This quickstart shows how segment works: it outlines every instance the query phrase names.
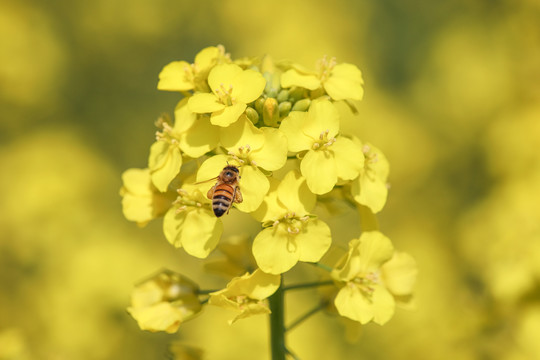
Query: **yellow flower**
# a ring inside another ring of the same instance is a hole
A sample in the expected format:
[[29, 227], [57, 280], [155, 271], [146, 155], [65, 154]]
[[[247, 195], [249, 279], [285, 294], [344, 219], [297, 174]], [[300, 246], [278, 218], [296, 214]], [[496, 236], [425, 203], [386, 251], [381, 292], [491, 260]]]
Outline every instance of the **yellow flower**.
[[185, 61], [174, 61], [165, 66], [159, 75], [159, 80], [157, 88], [160, 90], [173, 91], [187, 91], [191, 90], [200, 91], [208, 91], [208, 87], [206, 81], [209, 71], [216, 65], [220, 63], [226, 63], [230, 62], [229, 55], [225, 53], [224, 47], [220, 45], [216, 47], [208, 47], [200, 51], [195, 58], [194, 64], [190, 64]]
[[268, 274], [263, 272], [258, 268], [251, 274], [247, 273], [243, 276], [232, 279], [225, 289], [210, 294], [209, 304], [218, 306], [238, 312], [238, 314], [228, 322], [231, 324], [240, 319], [259, 314], [269, 314], [270, 310], [264, 300], [273, 294], [279, 288], [281, 281], [281, 276]]
[[[379, 212], [384, 206], [386, 202], [388, 192], [387, 181], [389, 170], [389, 164], [383, 153], [367, 142], [362, 148], [364, 160], [364, 168], [359, 177], [352, 182], [351, 192], [355, 200], [360, 204], [367, 206], [374, 213]], [[360, 142], [356, 140], [359, 145]]]
[[309, 213], [315, 205], [315, 195], [309, 191], [304, 178], [295, 171], [291, 171], [285, 177], [281, 183], [273, 182], [271, 189], [261, 206], [254, 215], [266, 228], [255, 237], [253, 244], [253, 254], [258, 265], [263, 271], [273, 274], [279, 274], [287, 271], [293, 267], [298, 261], [313, 262], [319, 261], [331, 245], [330, 229], [327, 224], [317, 219]]
[[172, 180], [179, 174], [183, 161], [183, 154], [193, 158], [197, 158], [212, 150], [217, 146], [219, 138], [219, 127], [215, 126], [211, 124], [208, 116], [194, 114], [188, 108], [187, 103], [187, 99], [184, 99], [176, 105], [174, 126], [170, 124], [170, 119], [166, 116], [160, 117], [157, 122], [157, 126], [163, 130], [156, 133], [157, 140], [151, 147], [148, 161], [153, 184], [162, 192], [166, 191]]
[[135, 290], [132, 294], [132, 304], [127, 310], [138, 323], [141, 330], [148, 330], [153, 332], [162, 331], [169, 333], [173, 333], [177, 331], [180, 324], [192, 318], [201, 311], [202, 307], [197, 295], [199, 289], [197, 284], [181, 275], [168, 270], [165, 270], [136, 286]]
[[120, 191], [122, 198], [122, 207], [124, 215], [128, 220], [136, 222], [139, 226], [143, 226], [153, 219], [163, 215], [169, 209], [174, 198], [173, 192], [163, 193], [159, 192], [152, 183], [149, 169], [128, 169], [122, 175], [123, 186]]
[[364, 165], [364, 158], [361, 146], [346, 137], [338, 136], [339, 128], [339, 113], [333, 104], [327, 100], [319, 100], [312, 102], [308, 112], [293, 111], [282, 121], [280, 129], [287, 136], [289, 151], [294, 152], [307, 151], [302, 160], [300, 167], [302, 174], [306, 179], [308, 187], [316, 194], [324, 194], [330, 192], [339, 180], [352, 180], [358, 176]]
[[240, 190], [243, 196], [243, 202], [235, 205], [240, 211], [251, 212], [257, 209], [260, 205], [269, 188], [269, 180], [263, 170], [270, 171], [278, 170], [285, 164], [287, 157], [287, 140], [280, 130], [272, 128], [256, 128], [245, 116], [241, 116], [240, 120], [226, 128], [221, 130], [221, 143], [228, 151], [228, 155], [216, 155], [206, 160], [201, 166], [197, 174], [197, 181], [205, 181], [216, 177], [228, 163], [238, 165], [241, 178], [239, 182]]
[[178, 191], [179, 195], [172, 208], [165, 214], [163, 224], [163, 229], [165, 236], [170, 243], [178, 248], [182, 247], [190, 255], [200, 258], [206, 258], [217, 245], [223, 231], [223, 227], [222, 223], [214, 214], [212, 210], [210, 200], [206, 198], [200, 185], [185, 184]]
[[262, 93], [266, 84], [264, 77], [258, 72], [249, 69], [244, 71], [240, 66], [234, 64], [222, 64], [214, 67], [210, 72], [208, 76], [208, 83], [212, 92], [210, 93], [198, 93], [189, 98], [189, 106], [190, 110], [196, 113], [211, 113], [210, 120], [212, 124], [225, 127], [237, 121], [246, 109], [248, 103], [252, 102], [258, 98]]
[[416, 279], [417, 271], [415, 262], [409, 255], [402, 253], [395, 253], [393, 246], [389, 239], [379, 232], [364, 232], [359, 239], [354, 239], [349, 242], [349, 251], [340, 268], [334, 270], [331, 274], [341, 287], [334, 301], [336, 308], [341, 315], [364, 324], [373, 321], [381, 325], [385, 323], [393, 316], [397, 298], [404, 301], [409, 299]]
[[322, 87], [326, 93], [334, 100], [361, 100], [363, 96], [363, 83], [361, 71], [355, 65], [346, 63], [338, 64], [335, 58], [328, 59], [325, 57], [317, 62], [317, 71], [310, 71], [301, 66], [295, 64], [288, 70], [281, 75], [281, 87], [286, 88], [296, 86], [305, 88], [309, 90], [316, 90]]

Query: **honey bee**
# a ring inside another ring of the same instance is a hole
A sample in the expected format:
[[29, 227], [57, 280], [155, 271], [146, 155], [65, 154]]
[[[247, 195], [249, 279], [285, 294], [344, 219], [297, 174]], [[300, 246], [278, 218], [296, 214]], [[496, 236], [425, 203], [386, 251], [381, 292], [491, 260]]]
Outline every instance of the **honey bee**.
[[240, 177], [239, 170], [236, 166], [227, 165], [217, 178], [216, 184], [208, 190], [207, 197], [212, 200], [213, 211], [216, 217], [221, 217], [226, 212], [228, 213], [233, 203], [241, 203], [243, 199], [238, 183]]

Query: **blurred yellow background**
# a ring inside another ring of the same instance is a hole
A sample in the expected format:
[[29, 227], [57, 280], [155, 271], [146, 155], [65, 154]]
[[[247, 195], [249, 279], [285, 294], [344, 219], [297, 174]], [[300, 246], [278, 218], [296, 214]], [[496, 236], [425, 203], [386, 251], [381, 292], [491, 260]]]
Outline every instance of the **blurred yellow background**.
[[[170, 60], [190, 60], [204, 47], [222, 43], [234, 58], [270, 54], [276, 59], [288, 58], [311, 68], [322, 55], [336, 56], [339, 62], [355, 63], [363, 72], [366, 86], [358, 122], [344, 128], [383, 150], [391, 163], [389, 202], [379, 216], [382, 231], [391, 238], [397, 248], [414, 255], [420, 270], [414, 311], [399, 310], [389, 324], [363, 326], [358, 343], [347, 343], [343, 323], [321, 312], [287, 336], [289, 345], [301, 359], [540, 359], [540, 131], [540, 4], [537, 0], [371, 1], [361, 2], [341, 0], [319, 4], [308, 0], [260, 2], [241, 0], [214, 1], [120, 0], [68, 1], [0, 1], [0, 301], [0, 359], [165, 359], [171, 340], [203, 348], [208, 359], [256, 359], [269, 352], [265, 317], [246, 319], [230, 327], [221, 309], [206, 309], [200, 317], [183, 325], [177, 335], [143, 333], [125, 311], [133, 284], [162, 267], [182, 272], [210, 288], [221, 283], [202, 274], [200, 263], [167, 244], [158, 220], [142, 230], [123, 219], [118, 192], [121, 172], [130, 167], [146, 167], [148, 149], [154, 138], [154, 120], [164, 111], [172, 112], [179, 95], [156, 91], [157, 75]], [[314, 303], [314, 292], [292, 294], [287, 312], [291, 320]]]

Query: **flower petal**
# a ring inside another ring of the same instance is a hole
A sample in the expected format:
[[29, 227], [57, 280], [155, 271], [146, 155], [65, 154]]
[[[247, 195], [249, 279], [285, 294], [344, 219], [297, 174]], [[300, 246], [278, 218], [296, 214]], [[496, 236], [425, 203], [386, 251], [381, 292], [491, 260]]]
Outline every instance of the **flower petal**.
[[206, 258], [216, 247], [223, 231], [223, 223], [209, 210], [200, 208], [188, 212], [186, 216], [181, 235], [182, 239], [181, 240], [184, 250], [191, 255], [200, 258]]
[[228, 156], [219, 154], [221, 155], [216, 155], [209, 158], [204, 161], [201, 165], [197, 172], [196, 182], [205, 182], [211, 180], [215, 180], [216, 178], [227, 164]]
[[364, 324], [368, 323], [374, 317], [371, 301], [365, 297], [357, 286], [351, 285], [346, 285], [341, 288], [336, 297], [334, 303], [340, 315], [346, 317]]
[[333, 152], [335, 160], [338, 179], [346, 180], [352, 180], [357, 177], [364, 166], [364, 155], [362, 151], [362, 147], [358, 144], [347, 138], [341, 136], [337, 138], [335, 143], [331, 145], [330, 150]]
[[329, 151], [319, 150], [321, 151], [311, 150], [307, 152], [300, 165], [302, 174], [306, 179], [307, 185], [312, 192], [319, 195], [327, 193], [332, 190], [332, 189], [337, 182], [337, 173], [334, 156]]
[[234, 79], [232, 83], [233, 87], [231, 95], [237, 102], [246, 104], [251, 102], [257, 99], [262, 93], [267, 83], [261, 73], [248, 69], [237, 75]]
[[253, 150], [255, 150], [263, 147], [265, 143], [265, 136], [262, 130], [255, 127], [251, 121], [245, 116], [241, 116], [238, 121], [226, 127], [220, 128], [220, 142], [227, 150], [237, 152], [239, 147], [246, 147], [247, 144]]
[[339, 131], [339, 110], [328, 100], [323, 99], [321, 100], [313, 100], [308, 111], [308, 119], [304, 124], [302, 130], [304, 134], [316, 140], [317, 140], [322, 133], [328, 131], [328, 137], [335, 137]]
[[168, 194], [158, 192], [156, 188], [152, 185], [149, 169], [128, 169], [122, 175], [123, 186], [120, 192], [122, 199], [122, 210], [124, 215], [128, 220], [136, 222], [139, 226], [143, 226], [151, 220], [164, 214], [168, 209], [172, 201]]
[[179, 135], [186, 131], [193, 126], [197, 119], [197, 115], [190, 110], [188, 104], [188, 98], [183, 98], [177, 105], [174, 112], [175, 116], [174, 126], [173, 129], [175, 134]]
[[357, 179], [352, 182], [351, 193], [355, 200], [357, 202], [368, 207], [374, 213], [381, 211], [385, 204], [387, 199], [388, 189], [385, 182], [382, 182], [380, 179], [371, 177], [364, 172]]
[[157, 141], [151, 146], [149, 160], [149, 167], [150, 169], [152, 182], [159, 191], [163, 192], [167, 191], [168, 186], [170, 183], [179, 172], [182, 164], [182, 155], [178, 146], [162, 141]]
[[332, 70], [328, 79], [324, 83], [324, 88], [330, 97], [335, 100], [342, 100], [346, 99], [361, 100], [363, 96], [363, 83], [361, 71], [353, 64], [342, 63], [335, 66]]
[[211, 116], [211, 124], [225, 127], [237, 121], [244, 112], [247, 106], [247, 105], [242, 103], [238, 103], [213, 112]]
[[393, 256], [394, 248], [389, 238], [385, 236], [379, 231], [372, 231], [368, 232], [364, 232], [360, 237], [359, 252], [363, 268], [362, 272], [365, 273], [378, 270], [379, 268]]
[[288, 150], [292, 152], [297, 152], [305, 150], [311, 149], [314, 142], [312, 138], [305, 135], [302, 131], [308, 119], [307, 112], [293, 111], [292, 110], [286, 118], [282, 120], [279, 129], [284, 133], [287, 138], [288, 144]]
[[308, 221], [304, 228], [304, 231], [296, 235], [296, 242], [300, 251], [299, 261], [311, 262], [315, 262], [319, 261], [329, 248], [332, 242], [330, 229], [327, 224], [322, 221], [315, 219]]
[[197, 93], [189, 98], [188, 103], [189, 110], [195, 113], [210, 113], [214, 112], [219, 111], [225, 108], [225, 105], [221, 103], [216, 95], [209, 93]]
[[300, 255], [298, 249], [292, 238], [288, 234], [281, 223], [280, 225], [262, 230], [255, 238], [252, 247], [253, 254], [258, 265], [264, 273], [275, 274], [281, 274], [291, 269], [298, 261]]
[[200, 116], [191, 128], [180, 136], [179, 141], [179, 146], [185, 154], [193, 158], [197, 158], [205, 154], [215, 148], [219, 141], [219, 128], [211, 124], [208, 116]]
[[270, 185], [268, 178], [256, 167], [247, 165], [249, 166], [242, 166], [240, 169], [241, 178], [239, 182], [239, 187], [243, 197], [243, 202], [235, 205], [237, 209], [243, 212], [251, 212], [256, 210], [261, 204], [269, 189]]
[[268, 192], [258, 209], [250, 214], [258, 221], [261, 222], [273, 221], [280, 218], [286, 214], [287, 210], [279, 200], [278, 202], [278, 196], [277, 189], [279, 184], [279, 181], [272, 177], [269, 177], [270, 187]]
[[381, 285], [375, 285], [374, 290], [372, 295], [373, 311], [373, 321], [378, 324], [382, 325], [392, 318], [395, 310], [395, 302], [394, 297], [390, 294], [386, 288]]
[[250, 299], [263, 300], [270, 296], [279, 288], [281, 281], [281, 276], [279, 275], [269, 274], [264, 272], [257, 268], [252, 274], [246, 274], [241, 277], [233, 279], [228, 285], [229, 295], [247, 295]]
[[392, 294], [399, 296], [407, 296], [412, 293], [418, 272], [418, 269], [414, 258], [408, 254], [403, 252], [395, 252], [392, 258], [382, 266], [382, 274], [386, 287], [390, 290]]
[[251, 152], [250, 159], [258, 166], [269, 171], [274, 171], [280, 169], [285, 165], [287, 158], [287, 139], [283, 133], [279, 129], [264, 127], [262, 130], [264, 134], [264, 146], [257, 150]]
[[209, 254], [217, 245], [223, 231], [223, 226], [221, 221], [213, 215], [212, 211], [208, 209], [188, 209], [177, 213], [177, 208], [173, 207], [167, 213], [164, 218], [163, 225], [164, 234], [169, 242], [177, 248], [183, 247], [188, 254], [200, 258], [206, 258]]
[[195, 56], [194, 63], [196, 65], [197, 71], [203, 71], [207, 68], [213, 65], [216, 61], [222, 54], [221, 50], [218, 47], [212, 46], [203, 49]]
[[235, 78], [243, 72], [242, 68], [235, 64], [219, 64], [214, 67], [210, 72], [208, 76], [208, 83], [210, 87], [214, 93], [222, 91], [222, 85], [227, 91], [229, 88], [229, 86], [233, 84]]
[[177, 331], [181, 323], [186, 317], [180, 309], [167, 302], [161, 302], [152, 306], [140, 308], [130, 307], [127, 310], [136, 321], [141, 329], [155, 332], [160, 331], [164, 331], [171, 334]]
[[314, 90], [320, 87], [321, 83], [319, 79], [314, 75], [302, 74], [293, 69], [289, 69], [281, 75], [281, 86], [284, 88], [289, 88], [293, 86], [303, 87], [310, 90]]
[[159, 81], [157, 87], [159, 90], [172, 91], [187, 91], [193, 89], [192, 72], [190, 64], [184, 61], [174, 61], [165, 66], [162, 70], [159, 75]]
[[305, 179], [301, 174], [296, 171], [290, 171], [283, 179], [277, 190], [277, 195], [279, 200], [288, 211], [294, 212], [300, 216], [308, 215], [315, 205], [316, 201], [316, 195], [311, 192], [307, 186]]

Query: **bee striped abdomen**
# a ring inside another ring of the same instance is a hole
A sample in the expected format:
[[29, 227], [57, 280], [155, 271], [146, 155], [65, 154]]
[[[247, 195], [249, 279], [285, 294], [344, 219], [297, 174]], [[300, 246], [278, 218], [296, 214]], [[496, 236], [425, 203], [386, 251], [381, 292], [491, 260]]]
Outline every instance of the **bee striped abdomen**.
[[224, 213], [228, 211], [233, 201], [234, 190], [231, 185], [224, 184], [220, 184], [215, 187], [213, 196], [212, 200], [212, 204], [214, 213], [217, 217], [221, 217]]

